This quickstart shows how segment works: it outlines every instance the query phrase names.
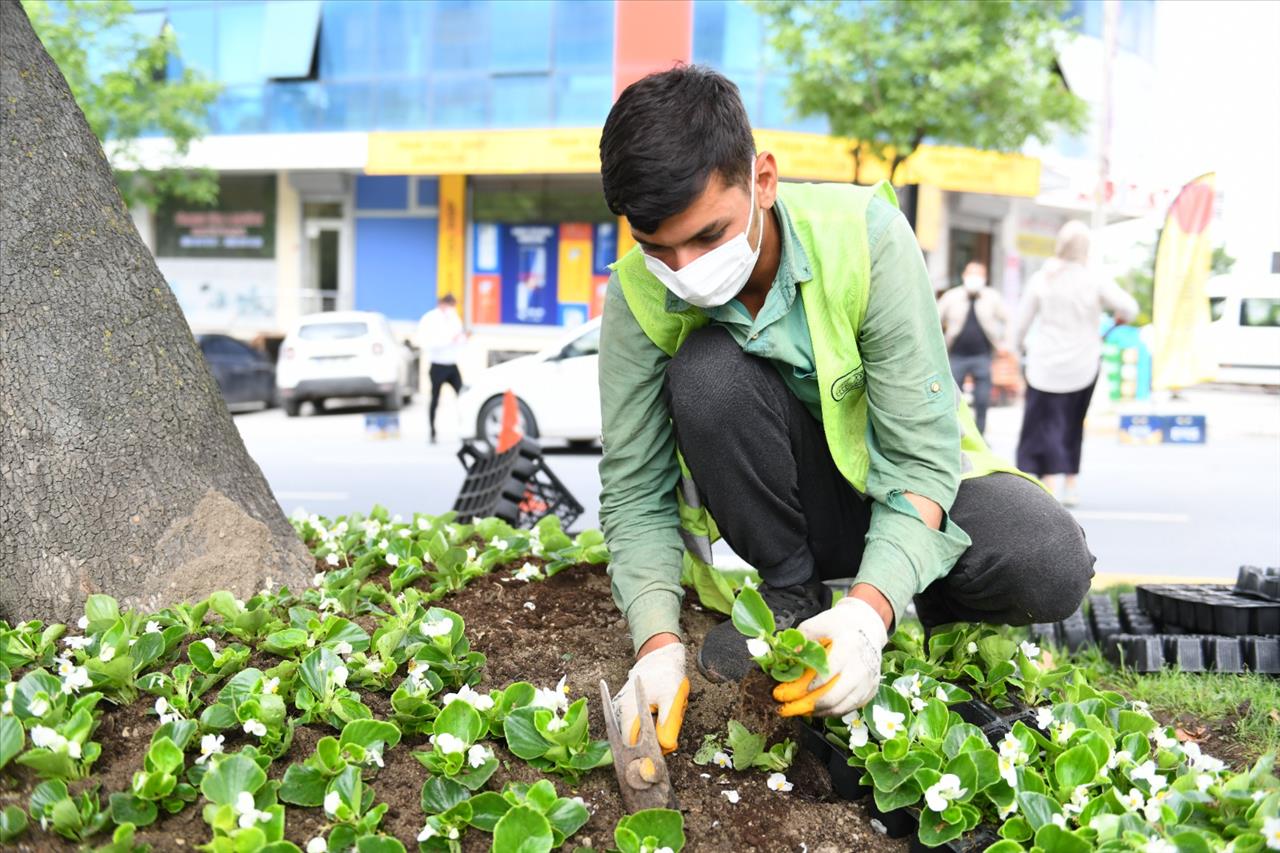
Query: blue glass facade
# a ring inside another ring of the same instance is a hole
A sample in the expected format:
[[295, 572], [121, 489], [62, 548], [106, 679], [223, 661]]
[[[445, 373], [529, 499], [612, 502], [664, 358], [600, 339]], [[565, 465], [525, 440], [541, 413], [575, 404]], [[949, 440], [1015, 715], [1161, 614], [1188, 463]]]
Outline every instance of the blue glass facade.
[[181, 56], [169, 73], [178, 74], [184, 66], [198, 69], [225, 87], [210, 115], [213, 134], [246, 133], [586, 126], [602, 124], [612, 102], [614, 19], [613, 0], [293, 0], [153, 0], [138, 5], [139, 13], [166, 17], [175, 32]]

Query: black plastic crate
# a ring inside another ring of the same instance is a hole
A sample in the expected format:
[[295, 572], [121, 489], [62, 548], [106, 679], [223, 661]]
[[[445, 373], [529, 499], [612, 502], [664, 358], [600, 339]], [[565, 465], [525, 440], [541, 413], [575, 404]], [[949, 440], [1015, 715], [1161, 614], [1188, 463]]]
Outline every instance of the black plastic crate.
[[1000, 720], [1001, 716], [997, 711], [985, 702], [979, 699], [972, 699], [950, 705], [950, 710], [955, 711], [964, 722], [974, 725], [980, 728]]
[[464, 442], [457, 454], [467, 473], [453, 508], [461, 520], [491, 516], [496, 516], [518, 527], [531, 527], [548, 514], [560, 517], [562, 528], [567, 531], [583, 512], [582, 506], [546, 464], [537, 441], [525, 438], [501, 455], [473, 442]]
[[1243, 660], [1241, 652], [1241, 645], [1237, 637], [1209, 636], [1203, 638], [1203, 653], [1209, 669], [1216, 672], [1238, 673], [1243, 671]]
[[1075, 652], [1091, 644], [1093, 638], [1083, 611], [1078, 610], [1062, 621], [1060, 627], [1062, 642], [1070, 651]]
[[979, 826], [971, 833], [943, 844], [937, 847], [928, 847], [919, 840], [918, 835], [911, 838], [908, 849], [912, 853], [929, 853], [933, 851], [950, 851], [950, 853], [980, 853], [1000, 840], [999, 836], [993, 829], [983, 826]]
[[1032, 641], [1041, 645], [1050, 644], [1059, 645], [1059, 640], [1057, 632], [1056, 623], [1034, 623], [1029, 626], [1029, 631]]
[[872, 786], [859, 782], [864, 773], [863, 768], [850, 766], [844, 753], [837, 749], [832, 749], [829, 755], [827, 767], [831, 779], [833, 791], [844, 800], [857, 801], [869, 796], [874, 792]]
[[1241, 639], [1245, 662], [1249, 670], [1257, 673], [1280, 674], [1280, 637], [1270, 637], [1248, 636]]
[[799, 746], [812, 754], [821, 764], [826, 764], [833, 750], [832, 745], [826, 740], [823, 728], [819, 725], [814, 725], [802, 720], [798, 722], [798, 742]]
[[918, 817], [918, 811], [907, 808], [901, 808], [888, 812], [880, 810], [872, 797], [867, 803], [867, 808], [872, 818], [878, 820], [885, 828], [887, 836], [894, 839], [903, 838], [916, 832], [919, 824]]
[[1240, 566], [1235, 589], [1240, 593], [1273, 601], [1280, 602], [1280, 567], [1273, 567], [1265, 568], [1254, 566]]
[[1171, 664], [1176, 663], [1184, 672], [1204, 672], [1207, 668], [1204, 657], [1203, 637], [1190, 635], [1178, 636], [1165, 634], [1163, 641], [1163, 653], [1165, 660]]
[[1159, 635], [1143, 635], [1122, 634], [1112, 637], [1112, 645], [1109, 650], [1112, 656], [1111, 660], [1118, 665], [1122, 665], [1138, 672], [1152, 672], [1160, 670], [1164, 666], [1163, 637]]

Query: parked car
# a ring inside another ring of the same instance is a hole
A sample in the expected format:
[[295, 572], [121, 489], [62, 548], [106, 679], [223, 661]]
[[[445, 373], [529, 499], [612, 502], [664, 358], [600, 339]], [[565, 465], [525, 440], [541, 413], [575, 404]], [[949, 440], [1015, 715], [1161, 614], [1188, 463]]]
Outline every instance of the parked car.
[[303, 402], [311, 401], [318, 410], [330, 398], [377, 397], [383, 409], [394, 411], [410, 401], [417, 386], [413, 352], [396, 338], [385, 316], [375, 312], [346, 311], [315, 314], [302, 317], [283, 341], [276, 373], [278, 399], [289, 417], [297, 416]]
[[276, 369], [265, 353], [227, 335], [215, 334], [197, 335], [197, 342], [228, 406], [256, 403], [261, 403], [268, 409], [275, 404]]
[[1216, 276], [1206, 283], [1212, 321], [1211, 332], [1215, 355], [1219, 364], [1218, 381], [1225, 382], [1280, 386], [1280, 274], [1257, 275], [1235, 274]]
[[500, 430], [504, 392], [509, 389], [515, 392], [519, 409], [519, 426], [528, 437], [565, 439], [573, 443], [592, 443], [600, 440], [601, 422], [598, 383], [598, 361], [600, 322], [598, 318], [571, 330], [543, 351], [504, 362], [485, 370], [464, 384], [458, 403], [460, 436], [483, 439], [494, 445]]

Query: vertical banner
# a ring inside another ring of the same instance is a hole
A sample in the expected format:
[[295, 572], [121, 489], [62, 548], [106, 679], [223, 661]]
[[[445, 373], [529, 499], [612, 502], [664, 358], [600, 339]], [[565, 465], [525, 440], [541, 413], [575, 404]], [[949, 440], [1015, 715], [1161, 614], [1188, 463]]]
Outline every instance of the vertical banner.
[[617, 258], [617, 226], [613, 223], [596, 223], [594, 230], [592, 271], [592, 290], [589, 315], [593, 319], [602, 313], [608, 283], [610, 276], [609, 264]]
[[473, 232], [473, 272], [470, 298], [471, 320], [474, 324], [497, 324], [501, 322], [501, 297], [502, 283], [500, 257], [500, 226], [493, 223], [476, 223]]
[[1157, 248], [1154, 274], [1152, 315], [1153, 341], [1152, 351], [1153, 387], [1162, 390], [1183, 388], [1214, 379], [1217, 370], [1210, 339], [1210, 313], [1205, 284], [1209, 274], [1212, 251], [1209, 234], [1215, 196], [1215, 173], [1207, 173], [1184, 186], [1169, 209]]
[[577, 326], [587, 321], [592, 297], [592, 225], [588, 223], [561, 223], [559, 229], [558, 324], [564, 326]]
[[438, 209], [437, 298], [451, 294], [462, 303], [465, 272], [465, 176], [453, 174], [439, 176]]
[[558, 278], [557, 226], [552, 224], [501, 225], [500, 260], [502, 283], [501, 322], [506, 323], [542, 325], [557, 325], [559, 320], [557, 288]]

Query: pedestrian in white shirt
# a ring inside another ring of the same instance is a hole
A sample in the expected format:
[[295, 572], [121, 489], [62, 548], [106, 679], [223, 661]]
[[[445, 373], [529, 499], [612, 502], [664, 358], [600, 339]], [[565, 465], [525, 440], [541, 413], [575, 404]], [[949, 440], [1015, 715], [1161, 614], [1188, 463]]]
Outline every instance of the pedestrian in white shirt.
[[446, 384], [451, 386], [456, 394], [460, 393], [462, 382], [457, 363], [459, 354], [467, 338], [457, 307], [454, 295], [446, 294], [439, 301], [437, 307], [427, 312], [420, 320], [417, 333], [417, 338], [420, 349], [429, 354], [430, 363], [429, 374], [431, 393], [428, 418], [431, 442], [435, 443], [437, 439], [435, 420], [441, 388]]
[[1078, 504], [1077, 481], [1080, 465], [1084, 421], [1098, 376], [1102, 346], [1100, 326], [1103, 309], [1109, 310], [1120, 324], [1133, 321], [1139, 309], [1135, 300], [1116, 283], [1088, 268], [1089, 230], [1082, 222], [1070, 221], [1058, 233], [1055, 254], [1031, 280], [1023, 296], [1010, 348], [1020, 352], [1032, 323], [1038, 321], [1037, 330], [1026, 353], [1026, 403], [1017, 452], [1017, 467], [1043, 479], [1068, 507]]

